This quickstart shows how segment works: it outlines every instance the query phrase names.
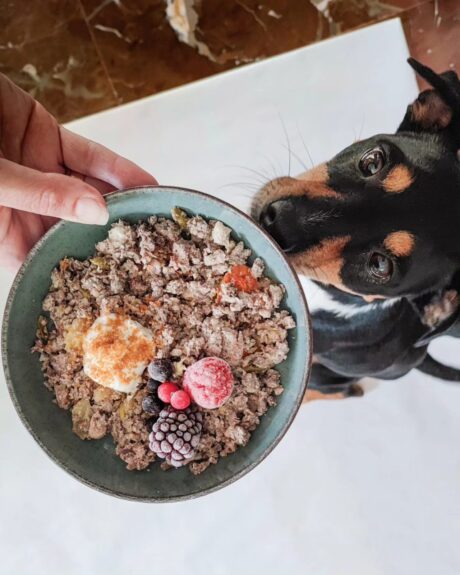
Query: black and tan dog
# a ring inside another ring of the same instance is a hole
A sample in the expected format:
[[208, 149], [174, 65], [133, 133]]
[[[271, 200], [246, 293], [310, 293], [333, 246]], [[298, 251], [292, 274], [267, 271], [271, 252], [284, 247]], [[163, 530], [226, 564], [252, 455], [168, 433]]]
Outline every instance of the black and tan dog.
[[295, 178], [285, 177], [272, 180], [258, 193], [253, 205], [253, 214], [286, 252], [297, 270], [312, 279], [307, 292], [323, 290], [322, 307], [313, 309], [314, 365], [308, 396], [346, 397], [363, 393], [356, 381], [365, 376], [394, 379], [415, 368], [443, 379], [460, 381], [460, 372], [438, 363], [426, 353], [428, 345], [433, 338], [446, 333], [460, 337], [459, 302], [460, 276], [460, 80], [453, 70], [439, 75], [411, 58], [408, 63], [434, 88], [422, 92], [407, 112], [396, 134], [375, 136], [355, 143], [327, 162]]

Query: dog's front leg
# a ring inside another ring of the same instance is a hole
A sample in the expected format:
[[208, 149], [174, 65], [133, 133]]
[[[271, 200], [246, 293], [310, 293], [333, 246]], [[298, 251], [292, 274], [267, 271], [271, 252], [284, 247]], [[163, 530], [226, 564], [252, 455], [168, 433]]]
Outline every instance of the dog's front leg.
[[343, 399], [349, 397], [363, 396], [363, 389], [357, 383], [357, 379], [348, 378], [335, 373], [326, 367], [318, 363], [313, 363], [311, 377], [303, 401], [304, 403], [319, 399]]

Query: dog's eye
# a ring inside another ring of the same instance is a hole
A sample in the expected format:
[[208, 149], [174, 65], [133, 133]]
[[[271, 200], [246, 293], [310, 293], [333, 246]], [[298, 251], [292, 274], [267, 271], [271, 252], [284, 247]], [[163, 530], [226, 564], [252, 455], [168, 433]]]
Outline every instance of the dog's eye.
[[359, 167], [364, 176], [369, 177], [374, 175], [378, 173], [383, 167], [385, 163], [385, 157], [383, 152], [380, 148], [376, 148], [369, 151], [364, 154], [359, 163]]
[[378, 252], [373, 252], [370, 257], [368, 261], [368, 269], [373, 278], [381, 282], [386, 282], [390, 280], [393, 274], [394, 268], [392, 260], [388, 257]]

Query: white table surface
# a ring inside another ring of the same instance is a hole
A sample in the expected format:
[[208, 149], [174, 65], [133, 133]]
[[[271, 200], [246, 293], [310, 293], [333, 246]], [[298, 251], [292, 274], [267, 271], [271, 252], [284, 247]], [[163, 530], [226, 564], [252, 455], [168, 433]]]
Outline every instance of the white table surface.
[[[397, 382], [368, 382], [365, 398], [313, 403], [303, 407], [287, 436], [264, 463], [237, 483], [202, 500], [159, 506], [120, 501], [90, 490], [57, 468], [38, 448], [17, 419], [0, 374], [0, 574], [5, 575], [139, 575], [226, 574], [357, 575], [457, 575], [460, 571], [459, 535], [460, 531], [460, 389], [414, 372]], [[300, 136], [301, 132], [315, 163], [326, 159], [357, 137], [395, 129], [416, 89], [415, 79], [405, 62], [407, 47], [397, 19], [73, 123], [71, 128], [124, 154], [154, 173], [161, 183], [191, 187], [219, 195], [243, 207], [248, 205], [239, 182], [257, 183], [257, 177], [240, 166], [272, 174], [271, 161], [278, 176], [288, 170], [283, 121], [294, 152], [309, 163]], [[437, 356], [459, 366], [457, 342], [445, 339], [434, 345]], [[10, 278], [0, 271], [0, 309], [3, 307]], [[302, 169], [293, 157], [292, 173]]]

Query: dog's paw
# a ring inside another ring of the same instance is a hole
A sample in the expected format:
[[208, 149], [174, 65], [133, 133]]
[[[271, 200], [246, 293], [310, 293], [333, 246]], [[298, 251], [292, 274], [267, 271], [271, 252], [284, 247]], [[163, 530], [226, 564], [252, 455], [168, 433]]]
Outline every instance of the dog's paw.
[[345, 386], [339, 391], [321, 391], [317, 389], [307, 389], [303, 399], [303, 403], [306, 403], [317, 400], [331, 400], [344, 399], [350, 397], [358, 397], [363, 396], [364, 392], [363, 388], [359, 384], [355, 383], [351, 383], [345, 387]]
[[346, 397], [360, 397], [364, 395], [364, 390], [362, 386], [358, 384], [354, 383], [349, 386], [349, 387], [345, 396]]
[[431, 302], [424, 307], [422, 319], [424, 324], [431, 328], [435, 328], [452, 315], [458, 308], [460, 301], [458, 292], [455, 290], [448, 290], [439, 295], [435, 296]]

